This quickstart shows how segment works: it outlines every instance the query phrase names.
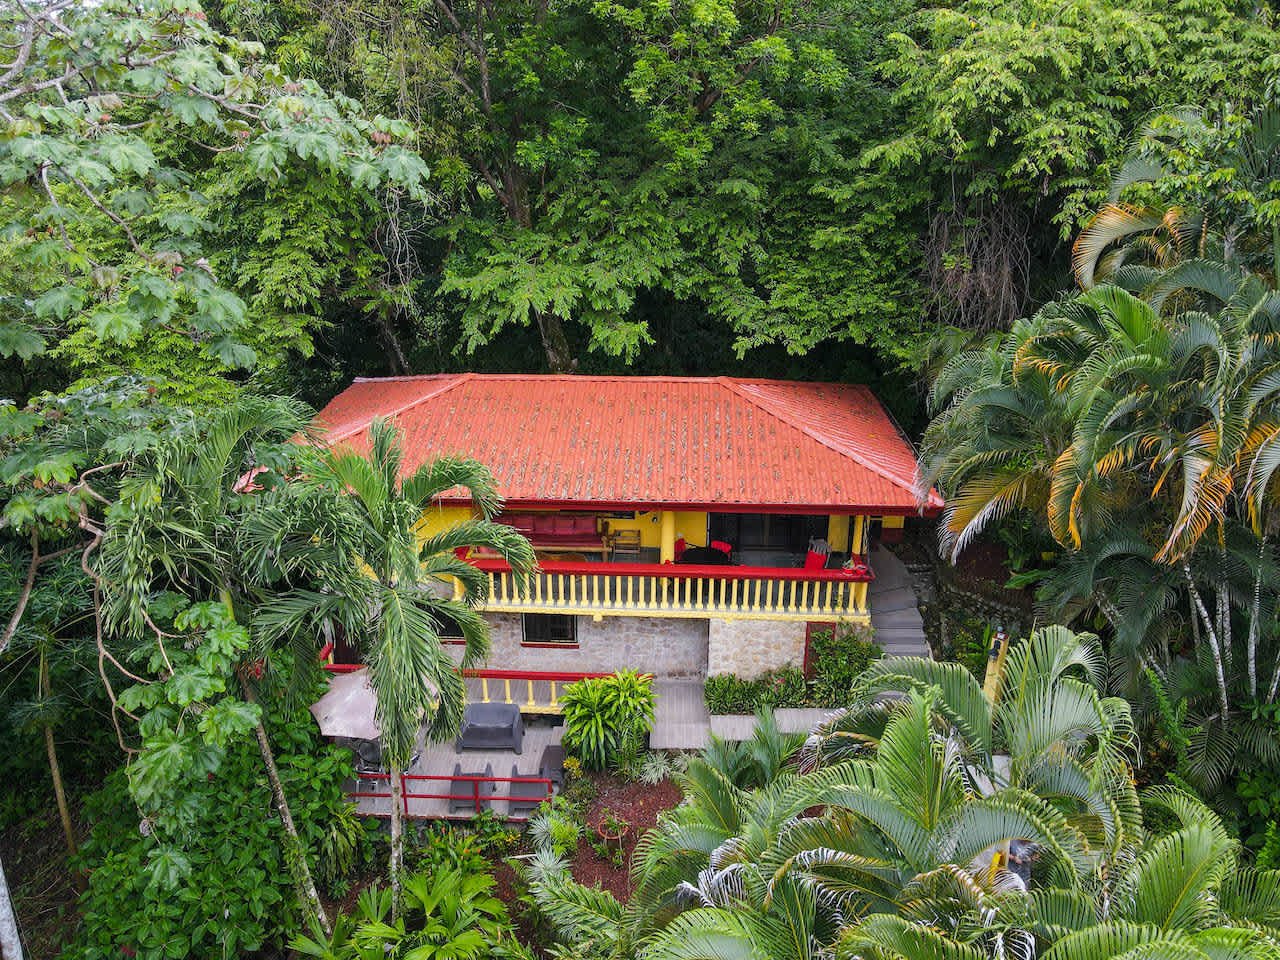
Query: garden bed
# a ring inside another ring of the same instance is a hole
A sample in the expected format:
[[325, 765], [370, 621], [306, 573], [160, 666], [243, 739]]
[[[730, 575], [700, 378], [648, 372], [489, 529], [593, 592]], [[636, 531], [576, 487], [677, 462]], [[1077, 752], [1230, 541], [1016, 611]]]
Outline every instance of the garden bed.
[[598, 886], [611, 892], [621, 901], [625, 902], [631, 891], [628, 867], [638, 839], [654, 826], [660, 813], [677, 805], [682, 797], [679, 787], [668, 778], [655, 785], [629, 781], [613, 775], [590, 775], [597, 790], [586, 812], [585, 823], [591, 832], [606, 817], [606, 811], [628, 824], [627, 834], [623, 841], [624, 854], [621, 867], [596, 852], [589, 843], [595, 833], [584, 834], [571, 861], [571, 872], [575, 879], [588, 886]]

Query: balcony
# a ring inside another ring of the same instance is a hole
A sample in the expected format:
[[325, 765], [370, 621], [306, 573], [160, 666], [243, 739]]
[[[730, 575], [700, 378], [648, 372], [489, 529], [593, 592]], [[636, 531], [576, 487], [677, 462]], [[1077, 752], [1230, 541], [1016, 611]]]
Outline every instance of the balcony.
[[627, 616], [783, 620], [868, 620], [867, 583], [874, 577], [869, 570], [774, 568], [762, 567], [608, 563], [544, 560], [538, 572], [521, 585], [501, 560], [475, 559], [471, 562], [486, 573], [490, 582], [486, 611], [509, 613], [548, 613], [603, 616]]

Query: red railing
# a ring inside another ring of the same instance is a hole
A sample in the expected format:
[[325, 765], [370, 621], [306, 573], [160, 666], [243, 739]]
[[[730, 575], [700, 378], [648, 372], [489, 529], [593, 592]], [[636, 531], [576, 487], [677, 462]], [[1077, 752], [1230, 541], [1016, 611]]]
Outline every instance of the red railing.
[[[509, 777], [474, 775], [441, 775], [401, 774], [402, 809], [405, 817], [415, 819], [435, 819], [448, 816], [448, 811], [444, 814], [414, 814], [410, 808], [410, 800], [442, 800], [454, 802], [469, 800], [476, 815], [495, 801], [516, 801], [521, 804], [540, 804], [553, 796], [553, 780], [541, 776]], [[389, 799], [392, 795], [390, 789], [390, 774], [386, 772], [356, 772], [357, 789], [346, 794], [353, 799]], [[543, 788], [544, 796], [522, 795], [512, 798], [510, 785], [506, 796], [481, 794], [481, 784], [522, 784], [537, 785]], [[467, 785], [470, 792], [426, 793], [409, 790], [408, 783], [419, 781], [442, 781], [451, 785], [456, 784]], [[360, 782], [384, 780], [388, 782], [387, 791], [365, 791], [358, 789]], [[509, 810], [504, 819], [510, 822], [526, 822], [527, 816], [514, 817]]]
[[[539, 572], [545, 574], [573, 574], [653, 577], [683, 579], [748, 580], [762, 579], [825, 582], [869, 582], [875, 577], [864, 560], [857, 569], [818, 569], [680, 564], [658, 564], [547, 560], [539, 563]], [[491, 558], [471, 558], [468, 562], [484, 572], [503, 573], [510, 572], [510, 567], [504, 560]]]

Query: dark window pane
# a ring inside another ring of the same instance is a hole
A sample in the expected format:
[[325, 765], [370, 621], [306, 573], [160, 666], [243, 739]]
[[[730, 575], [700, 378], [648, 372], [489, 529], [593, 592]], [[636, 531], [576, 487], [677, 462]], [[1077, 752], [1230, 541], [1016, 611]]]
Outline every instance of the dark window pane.
[[576, 644], [576, 617], [566, 615], [533, 614], [523, 614], [523, 643], [571, 644]]

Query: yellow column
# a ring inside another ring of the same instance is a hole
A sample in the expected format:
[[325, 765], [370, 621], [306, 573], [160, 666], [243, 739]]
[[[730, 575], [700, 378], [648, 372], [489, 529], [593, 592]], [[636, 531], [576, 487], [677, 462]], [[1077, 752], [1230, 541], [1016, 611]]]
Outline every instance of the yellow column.
[[865, 522], [865, 517], [860, 515], [853, 518], [853, 532], [850, 547], [850, 552], [860, 554], [864, 552]]
[[848, 515], [833, 514], [828, 517], [827, 540], [833, 552], [843, 553], [849, 550], [849, 539], [850, 519]]
[[674, 562], [676, 516], [674, 511], [665, 510], [660, 513], [660, 563]]

